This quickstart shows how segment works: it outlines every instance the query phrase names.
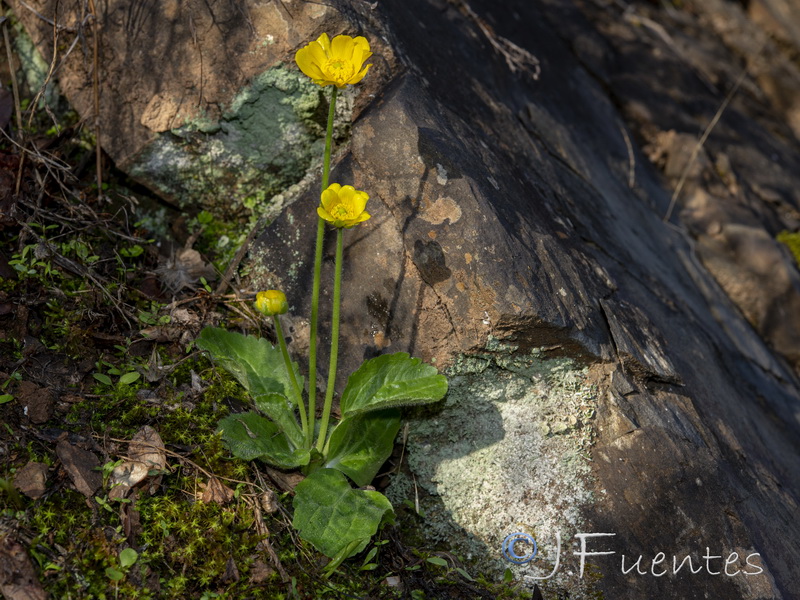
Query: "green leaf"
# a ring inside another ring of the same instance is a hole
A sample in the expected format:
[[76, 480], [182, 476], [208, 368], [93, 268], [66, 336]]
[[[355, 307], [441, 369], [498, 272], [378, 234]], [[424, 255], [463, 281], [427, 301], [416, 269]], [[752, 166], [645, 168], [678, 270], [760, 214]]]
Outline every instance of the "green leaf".
[[109, 579], [114, 580], [112, 581], [117, 581], [121, 580], [124, 576], [124, 574], [118, 570], [112, 567], [105, 568], [105, 573]]
[[[289, 377], [280, 350], [272, 346], [266, 339], [247, 336], [219, 328], [207, 327], [202, 330], [196, 341], [198, 347], [210, 353], [214, 361], [233, 375], [245, 388], [255, 400], [258, 408], [278, 425], [295, 447], [303, 446], [303, 436], [294, 414], [295, 406]], [[298, 384], [303, 389], [304, 380], [300, 373], [297, 363], [292, 364]], [[275, 395], [282, 396], [280, 401]]]
[[14, 396], [10, 394], [2, 394], [4, 395], [0, 395], [0, 404], [3, 404], [9, 402], [13, 400]]
[[448, 562], [440, 557], [437, 557], [433, 556], [435, 557], [430, 557], [426, 559], [428, 563], [429, 563], [443, 567], [448, 567]]
[[386, 497], [374, 491], [352, 489], [346, 477], [340, 471], [324, 468], [314, 472], [296, 486], [295, 491], [293, 525], [303, 539], [309, 542], [318, 550], [338, 563], [362, 551], [384, 521], [393, 521], [394, 515], [391, 505]]
[[373, 559], [377, 553], [378, 549], [377, 547], [373, 547], [367, 554], [363, 562], [362, 563], [362, 568], [366, 566]]
[[126, 548], [121, 551], [119, 557], [120, 564], [122, 568], [127, 568], [131, 566], [135, 563], [138, 558], [138, 553], [134, 549], [130, 548]]
[[136, 381], [140, 378], [140, 373], [136, 372], [129, 372], [122, 375], [118, 381], [122, 384], [130, 384]]
[[303, 447], [303, 437], [294, 414], [294, 409], [295, 405], [291, 402], [283, 395], [274, 393], [253, 396], [256, 408], [262, 413], [272, 419], [281, 431], [286, 435], [293, 447]]
[[94, 373], [93, 376], [97, 381], [105, 385], [110, 386], [112, 385], [112, 381], [107, 375], [100, 373]]
[[247, 461], [256, 459], [260, 459], [280, 468], [290, 469], [308, 464], [310, 460], [310, 451], [306, 449], [296, 449], [291, 446], [286, 437], [273, 422], [254, 412], [247, 412], [227, 416], [219, 422], [218, 428], [222, 433], [222, 438], [227, 444], [233, 454], [239, 458]]
[[438, 373], [435, 367], [425, 364], [419, 359], [410, 357], [407, 353], [396, 353], [376, 357], [363, 363], [349, 378], [341, 399], [341, 411], [344, 417], [369, 411], [387, 408], [436, 402], [445, 396], [448, 387], [446, 378]]
[[469, 581], [475, 581], [469, 574], [467, 571], [462, 568], [457, 567], [455, 570], [464, 578], [468, 580]]
[[395, 438], [400, 427], [400, 416], [399, 411], [391, 409], [345, 417], [336, 427], [331, 434], [326, 458], [325, 467], [336, 469], [346, 474], [359, 486], [365, 486], [369, 484], [392, 452]]

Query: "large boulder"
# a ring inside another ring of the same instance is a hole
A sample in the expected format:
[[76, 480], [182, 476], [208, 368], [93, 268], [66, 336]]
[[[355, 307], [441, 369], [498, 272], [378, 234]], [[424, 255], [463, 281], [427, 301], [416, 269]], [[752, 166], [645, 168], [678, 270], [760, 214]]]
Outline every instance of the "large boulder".
[[[516, 574], [545, 577], [556, 565], [555, 531], [562, 537], [559, 572], [540, 586], [585, 598], [599, 590], [613, 598], [793, 598], [797, 499], [800, 398], [796, 373], [758, 335], [767, 332], [759, 318], [775, 314], [775, 304], [753, 318], [695, 237], [692, 199], [673, 222], [663, 222], [685, 164], [661, 175], [639, 147], [666, 133], [692, 122], [688, 156], [726, 94], [705, 84], [676, 59], [655, 52], [660, 40], [614, 13], [521, 3], [499, 13], [477, 3], [442, 5], [421, 1], [385, 7], [381, 18], [395, 51], [407, 67], [355, 122], [349, 151], [342, 151], [331, 181], [348, 182], [371, 193], [372, 220], [347, 234], [343, 317], [346, 372], [374, 353], [407, 350], [449, 370], [452, 390], [439, 414], [412, 419], [405, 450], [413, 473], [394, 479], [389, 495], [423, 507], [429, 537], [499, 570], [510, 565], [499, 557], [505, 535], [526, 530], [540, 541], [540, 557]], [[732, 170], [753, 174], [752, 185], [774, 190], [771, 203], [749, 194], [740, 199], [758, 207], [748, 223], [765, 259], [725, 246], [725, 260], [737, 262], [750, 294], [772, 293], [755, 282], [770, 268], [780, 270], [779, 293], [796, 294], [796, 267], [774, 238], [796, 212], [797, 141], [779, 119], [763, 123], [734, 106], [709, 148], [727, 148]], [[286, 285], [299, 315], [307, 315], [317, 192], [311, 190], [268, 229], [253, 252], [254, 264], [264, 266], [264, 281]], [[588, 550], [615, 553], [587, 558], [594, 565], [581, 576], [576, 533], [614, 533], [588, 542]], [[709, 234], [733, 239], [745, 225], [731, 216]], [[711, 185], [700, 170], [687, 189], [708, 193]], [[783, 329], [796, 327], [796, 317], [788, 314]], [[740, 127], [733, 145], [726, 128]], [[538, 80], [533, 57], [542, 64]], [[331, 280], [329, 246], [326, 279]], [[684, 93], [695, 103], [683, 107]]]
[[[352, 26], [339, 11], [324, 3], [244, 2], [207, 3], [196, 0], [170, 0], [143, 5], [123, 0], [99, 4], [96, 18], [85, 12], [83, 5], [46, 0], [12, 1], [11, 6], [49, 62], [53, 59], [53, 24], [59, 27], [57, 62], [61, 90], [99, 138], [99, 143], [119, 168], [182, 209], [197, 211], [201, 207], [226, 220], [261, 214], [270, 207], [271, 200], [302, 180], [309, 170], [320, 163], [321, 141], [327, 116], [327, 102], [319, 88], [288, 64], [295, 50], [324, 31], [334, 35]], [[346, 94], [340, 103], [338, 137], [345, 137], [354, 108], [351, 96]], [[386, 62], [377, 66], [368, 88], [378, 89]], [[390, 62], [390, 49], [380, 52]], [[93, 60], [96, 41], [98, 61]]]

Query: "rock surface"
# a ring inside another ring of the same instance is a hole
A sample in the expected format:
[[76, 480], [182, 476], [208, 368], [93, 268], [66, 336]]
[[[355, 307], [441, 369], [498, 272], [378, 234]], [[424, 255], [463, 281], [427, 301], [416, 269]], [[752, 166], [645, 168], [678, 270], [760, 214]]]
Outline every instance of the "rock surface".
[[[501, 10], [486, 0], [409, 0], [403, 3], [281, 3], [224, 5], [231, 18], [212, 20], [195, 4], [162, 3], [173, 16], [145, 14], [128, 23], [123, 1], [102, 18], [106, 68], [123, 64], [131, 71], [104, 80], [104, 115], [121, 114], [119, 139], [103, 141], [112, 158], [159, 189], [159, 174], [141, 175], [143, 158], [166, 142], [205, 153], [237, 137], [228, 128], [231, 106], [247, 110], [257, 122], [263, 97], [270, 106], [291, 95], [316, 116], [326, 102], [288, 68], [293, 50], [321, 32], [361, 31], [375, 42], [375, 70], [353, 93], [356, 118], [349, 143], [340, 146], [332, 179], [368, 191], [373, 219], [347, 233], [340, 363], [345, 374], [376, 353], [406, 350], [449, 371], [457, 392], [431, 421], [411, 421], [407, 453], [425, 492], [420, 500], [444, 519], [430, 525], [431, 536], [462, 553], [502, 566], [498, 539], [528, 528], [542, 545], [542, 556], [515, 575], [545, 575], [555, 566], [554, 534], [562, 536], [561, 571], [542, 585], [548, 594], [585, 598], [601, 590], [608, 598], [737, 598], [755, 600], [798, 598], [796, 565], [800, 563], [800, 386], [795, 369], [800, 355], [799, 276], [790, 254], [774, 240], [777, 232], [800, 228], [800, 157], [797, 116], [797, 14], [783, 15], [779, 0], [749, 2], [750, 19], [737, 2], [687, 0], [681, 9], [638, 3], [507, 1]], [[309, 157], [278, 183], [268, 168], [262, 183], [269, 190], [304, 179], [313, 184], [259, 239], [249, 254], [254, 286], [282, 285], [290, 300], [298, 333], [308, 309], [317, 192]], [[152, 22], [173, 24], [169, 47], [162, 46], [169, 75], [156, 72], [134, 42]], [[277, 142], [244, 168], [222, 150], [210, 166], [251, 185]], [[75, 66], [61, 86], [82, 114], [91, 115], [91, 78]], [[589, 557], [591, 575], [579, 578], [575, 533], [615, 533], [589, 542], [589, 549], [616, 553]], [[27, 26], [45, 40], [52, 31], [11, 1]], [[232, 79], [211, 86], [199, 58]], [[180, 187], [183, 201], [211, 203], [197, 188]], [[499, 449], [532, 454], [530, 460], [500, 460]], [[670, 573], [688, 555], [698, 573]], [[178, 123], [159, 115], [183, 114], [182, 93], [190, 120]], [[277, 96], [277, 70], [293, 83]], [[456, 477], [463, 458], [475, 459], [464, 477]], [[395, 482], [396, 499], [416, 491]], [[319, 129], [308, 129], [304, 149], [318, 137]], [[332, 281], [329, 250], [324, 277]], [[257, 50], [268, 34], [277, 42]], [[463, 412], [474, 416], [467, 430]]]
[[[94, 124], [96, 98], [100, 109], [96, 123], [101, 145], [118, 167], [180, 207], [192, 209], [202, 206], [227, 219], [246, 216], [257, 207], [259, 213], [269, 206], [271, 198], [300, 182], [321, 153], [318, 141], [327, 116], [327, 103], [316, 85], [284, 63], [296, 48], [325, 31], [335, 35], [348, 26], [347, 20], [331, 6], [314, 2], [213, 2], [169, 0], [144, 4], [124, 1], [98, 5], [98, 65], [94, 65], [95, 33], [93, 17], [80, 5], [47, 0], [13, 1], [9, 3], [49, 62], [52, 58], [53, 22], [60, 26], [59, 43], [59, 83], [73, 107]], [[349, 121], [353, 106], [346, 95], [341, 104], [341, 122]], [[378, 64], [370, 86], [379, 85], [384, 67]], [[390, 50], [381, 53], [390, 61]], [[98, 85], [92, 83], [97, 69]]]
[[[542, 539], [544, 560], [534, 570], [517, 573], [545, 575], [554, 567], [553, 528], [562, 535], [562, 571], [544, 586], [547, 591], [569, 588], [574, 597], [587, 597], [593, 588], [615, 598], [795, 598], [792, 539], [797, 536], [800, 406], [796, 374], [758, 335], [793, 357], [764, 324], [784, 301], [748, 315], [748, 299], [736, 295], [704, 249], [690, 195], [677, 221], [665, 225], [671, 194], [698, 139], [734, 83], [725, 72], [710, 86], [679, 58], [667, 54], [660, 37], [608, 9], [589, 4], [519, 3], [501, 13], [484, 4], [416, 2], [380, 14], [394, 49], [406, 67], [355, 123], [349, 151], [342, 152], [332, 179], [370, 192], [372, 220], [347, 234], [344, 321], [347, 368], [380, 351], [408, 350], [455, 373], [455, 355], [485, 351], [490, 334], [516, 346], [517, 359], [533, 348], [546, 348], [545, 357], [566, 356], [593, 365], [597, 419], [591, 424], [593, 500], [550, 482], [536, 488], [546, 475], [560, 472], [534, 456], [515, 470], [500, 461], [494, 467], [513, 481], [516, 496], [496, 480], [482, 457], [520, 428], [538, 453], [545, 453], [547, 439], [535, 428], [548, 412], [533, 402], [515, 421], [504, 386], [470, 374], [474, 404], [485, 401], [495, 437], [464, 433], [463, 412], [445, 407], [435, 423], [442, 435], [434, 443], [427, 420], [412, 426], [408, 439], [409, 460], [433, 495], [421, 505], [453, 521], [431, 525], [432, 536], [473, 557], [499, 558], [499, 539], [525, 526]], [[737, 286], [763, 293], [758, 303], [796, 294], [796, 268], [773, 237], [778, 230], [795, 227], [797, 143], [794, 133], [766, 108], [745, 89], [720, 122], [720, 137], [709, 136], [707, 152], [714, 161], [693, 161], [694, 178], [683, 194], [709, 193], [718, 157], [725, 152], [739, 182], [739, 196], [725, 195], [727, 203], [752, 209], [729, 210], [710, 235], [733, 237], [746, 224], [757, 231], [745, 240], [760, 240], [761, 256], [749, 250], [739, 257]], [[309, 192], [267, 231], [254, 258], [288, 287], [299, 314], [306, 314], [316, 194]], [[617, 554], [591, 557], [596, 578], [577, 581], [576, 532], [615, 532], [589, 548]], [[639, 147], [653, 153], [658, 134], [684, 131], [670, 164], [660, 175]], [[542, 71], [509, 68], [508, 39], [539, 59]], [[690, 556], [702, 573], [670, 575], [668, 594], [657, 574]], [[462, 479], [449, 477], [459, 456], [476, 457]], [[492, 535], [474, 514], [497, 515]], [[792, 331], [797, 319], [786, 313], [782, 331]], [[730, 242], [721, 252], [729, 262], [737, 261]], [[563, 473], [574, 479], [583, 469], [578, 462]], [[585, 382], [579, 363], [570, 373]], [[757, 194], [773, 190], [770, 203]], [[426, 40], [437, 40], [434, 57]], [[473, 451], [458, 448], [472, 440]]]

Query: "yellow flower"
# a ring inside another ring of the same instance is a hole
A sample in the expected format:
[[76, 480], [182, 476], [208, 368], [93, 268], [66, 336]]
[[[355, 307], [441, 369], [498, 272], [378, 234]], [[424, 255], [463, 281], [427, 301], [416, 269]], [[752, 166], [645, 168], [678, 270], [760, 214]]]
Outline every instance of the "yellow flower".
[[361, 36], [355, 38], [345, 35], [339, 35], [330, 40], [327, 34], [323, 33], [319, 38], [297, 51], [295, 60], [301, 71], [309, 77], [319, 86], [335, 85], [339, 88], [343, 88], [348, 84], [358, 83], [366, 74], [371, 65], [362, 65], [372, 54], [367, 39]]
[[370, 214], [364, 210], [369, 197], [365, 192], [356, 190], [350, 185], [342, 186], [338, 183], [334, 183], [321, 193], [321, 204], [317, 209], [319, 216], [326, 221], [339, 228], [349, 228], [370, 218]]
[[266, 316], [271, 316], [283, 314], [288, 311], [288, 305], [286, 297], [282, 291], [276, 290], [259, 291], [256, 296], [255, 306], [257, 310]]

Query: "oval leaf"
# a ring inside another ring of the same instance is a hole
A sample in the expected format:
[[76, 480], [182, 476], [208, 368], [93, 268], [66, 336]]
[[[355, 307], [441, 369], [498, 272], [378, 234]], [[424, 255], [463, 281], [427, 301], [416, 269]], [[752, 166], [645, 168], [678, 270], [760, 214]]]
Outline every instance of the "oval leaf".
[[306, 465], [310, 460], [310, 451], [306, 449], [295, 449], [291, 447], [286, 437], [273, 422], [254, 412], [247, 412], [227, 416], [220, 421], [218, 428], [222, 433], [222, 438], [236, 457], [245, 460], [260, 459], [280, 468], [290, 469]]
[[293, 527], [297, 529], [301, 537], [327, 556], [341, 561], [362, 551], [383, 522], [393, 520], [394, 514], [388, 499], [378, 492], [352, 489], [346, 477], [338, 470], [318, 469], [297, 485], [295, 489]]
[[100, 373], [94, 373], [93, 376], [97, 381], [105, 385], [110, 386], [112, 385], [112, 381], [107, 375]]
[[341, 399], [341, 411], [344, 417], [369, 411], [395, 407], [430, 403], [440, 400], [446, 394], [448, 386], [446, 378], [438, 373], [435, 367], [423, 363], [420, 359], [411, 357], [406, 353], [397, 353], [380, 356], [366, 361], [349, 378]]
[[130, 548], [126, 548], [121, 551], [119, 556], [120, 566], [123, 568], [127, 568], [133, 565], [136, 561], [138, 557], [138, 553], [134, 549]]
[[346, 417], [338, 424], [331, 434], [325, 467], [336, 469], [346, 474], [359, 486], [365, 486], [369, 484], [392, 452], [395, 438], [400, 427], [400, 416], [398, 410], [386, 410]]
[[[258, 407], [283, 430], [296, 448], [303, 445], [303, 436], [294, 414], [294, 404], [289, 376], [280, 350], [272, 346], [266, 339], [248, 336], [214, 327], [205, 327], [196, 340], [196, 345], [210, 354], [215, 362], [230, 372], [258, 403]], [[300, 373], [298, 363], [291, 363], [299, 386], [303, 388], [304, 380]], [[274, 401], [276, 395], [282, 396], [284, 401], [278, 402]], [[259, 403], [261, 397], [266, 399]]]
[[140, 374], [137, 372], [130, 372], [123, 374], [120, 378], [119, 382], [122, 384], [130, 384], [136, 381], [140, 378]]

